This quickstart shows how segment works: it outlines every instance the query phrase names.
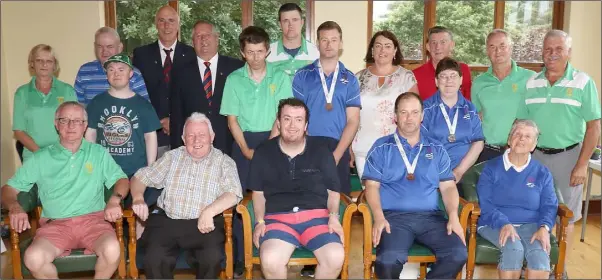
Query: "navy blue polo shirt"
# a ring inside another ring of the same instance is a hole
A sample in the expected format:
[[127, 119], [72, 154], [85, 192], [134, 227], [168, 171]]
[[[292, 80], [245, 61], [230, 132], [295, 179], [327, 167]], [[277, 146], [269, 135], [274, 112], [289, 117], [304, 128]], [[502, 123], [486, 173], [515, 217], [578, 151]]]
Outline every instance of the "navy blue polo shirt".
[[[375, 141], [368, 153], [362, 179], [380, 182], [380, 194], [382, 210], [387, 211], [410, 212], [438, 211], [438, 190], [440, 182], [454, 180], [449, 157], [442, 144], [432, 138], [421, 133], [419, 142], [413, 147], [396, 131], [410, 163], [419, 156], [414, 174], [414, 180], [407, 180], [407, 171], [395, 141], [393, 134], [382, 137]], [[424, 145], [419, 154], [420, 144]]]
[[[483, 141], [484, 139], [481, 122], [474, 104], [466, 99], [461, 93], [458, 93], [458, 102], [451, 108], [444, 104], [441, 98], [441, 94], [438, 90], [434, 95], [424, 101], [424, 118], [422, 124], [423, 132], [443, 144], [449, 155], [451, 162], [451, 168], [452, 170], [458, 166], [470, 148], [472, 143], [478, 141]], [[455, 142], [449, 142], [448, 137], [450, 133], [440, 107], [442, 103], [450, 119], [451, 124], [458, 108], [458, 114], [457, 125], [455, 133]]]
[[273, 213], [290, 212], [297, 206], [300, 210], [319, 209], [327, 209], [328, 194], [327, 190], [340, 192], [340, 183], [334, 158], [326, 145], [322, 145], [320, 140], [307, 136], [306, 145], [302, 153], [292, 158], [282, 152], [279, 144], [280, 136], [263, 142], [256, 150], [250, 164], [249, 181], [249, 189], [263, 192], [266, 199], [266, 213]]
[[[344, 66], [342, 62], [339, 62], [339, 71], [333, 95], [332, 104], [333, 108], [329, 112], [326, 108], [326, 100], [320, 77], [318, 63], [319, 59], [314, 62], [298, 70], [293, 79], [293, 93], [294, 97], [303, 101], [309, 108], [310, 116], [308, 130], [308, 135], [315, 136], [323, 136], [333, 138], [339, 140], [342, 134], [347, 121], [346, 107], [356, 107], [361, 108], [360, 93], [359, 83], [355, 75]], [[334, 74], [332, 73], [324, 78], [329, 91]]]

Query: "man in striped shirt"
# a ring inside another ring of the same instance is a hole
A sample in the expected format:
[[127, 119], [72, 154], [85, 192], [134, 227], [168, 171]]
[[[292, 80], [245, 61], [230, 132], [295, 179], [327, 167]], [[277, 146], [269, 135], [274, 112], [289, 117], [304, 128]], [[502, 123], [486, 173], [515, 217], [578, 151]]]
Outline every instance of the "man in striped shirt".
[[[97, 95], [108, 90], [110, 86], [108, 80], [107, 75], [103, 66], [104, 62], [110, 57], [122, 52], [123, 48], [119, 35], [115, 29], [108, 27], [102, 27], [96, 31], [94, 44], [96, 60], [86, 63], [79, 68], [74, 85], [75, 91], [79, 102], [86, 105]], [[148, 100], [149, 99], [145, 83], [139, 70], [134, 67], [134, 73], [130, 81], [130, 88], [137, 94]]]

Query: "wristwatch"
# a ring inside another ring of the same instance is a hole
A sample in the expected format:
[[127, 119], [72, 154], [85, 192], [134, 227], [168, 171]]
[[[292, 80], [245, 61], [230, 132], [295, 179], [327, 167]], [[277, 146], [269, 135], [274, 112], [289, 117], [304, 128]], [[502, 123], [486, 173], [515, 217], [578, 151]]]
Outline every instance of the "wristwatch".
[[539, 226], [542, 227], [546, 229], [546, 231], [550, 232], [550, 230], [549, 226], [544, 224], [544, 225]]

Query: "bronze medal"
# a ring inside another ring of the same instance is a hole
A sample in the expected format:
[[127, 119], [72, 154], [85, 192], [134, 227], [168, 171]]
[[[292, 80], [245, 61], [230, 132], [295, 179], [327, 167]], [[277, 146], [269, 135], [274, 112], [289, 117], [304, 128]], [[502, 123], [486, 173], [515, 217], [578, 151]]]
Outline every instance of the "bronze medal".
[[326, 105], [326, 109], [329, 111], [331, 111], [333, 107], [332, 104], [333, 103], [327, 103]]
[[456, 140], [455, 134], [450, 134], [448, 137], [448, 141], [451, 143], [455, 142]]
[[415, 177], [413, 173], [408, 173], [406, 177], [407, 177], [408, 180], [414, 180], [415, 178]]

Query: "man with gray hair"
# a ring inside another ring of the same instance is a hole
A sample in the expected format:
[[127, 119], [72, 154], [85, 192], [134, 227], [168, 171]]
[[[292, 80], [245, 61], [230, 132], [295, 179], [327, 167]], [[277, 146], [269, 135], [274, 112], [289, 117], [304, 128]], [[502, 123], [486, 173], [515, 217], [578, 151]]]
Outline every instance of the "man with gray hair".
[[572, 38], [562, 30], [551, 30], [545, 35], [543, 45], [543, 59], [545, 67], [541, 72], [534, 75], [527, 81], [525, 95], [517, 114], [517, 118], [524, 118], [534, 120], [542, 133], [533, 156], [549, 168], [554, 178], [555, 187], [559, 189], [564, 202], [573, 213], [573, 217], [569, 222], [567, 230], [567, 252], [570, 252], [573, 239], [574, 223], [582, 218], [582, 206], [583, 186], [587, 172], [589, 161], [595, 147], [599, 140], [601, 111], [597, 88], [592, 78], [584, 72], [577, 70], [570, 63]]
[[[119, 35], [116, 30], [110, 27], [101, 27], [95, 33], [94, 49], [96, 60], [86, 63], [80, 67], [75, 80], [74, 87], [79, 102], [86, 105], [97, 95], [107, 91], [110, 87], [106, 72], [103, 66], [106, 61], [112, 56], [121, 53], [123, 49], [123, 44], [121, 43]], [[145, 83], [139, 70], [134, 67], [134, 73], [130, 80], [130, 88], [137, 94], [147, 99], [149, 99]]]
[[472, 101], [478, 111], [483, 124], [483, 132], [486, 140], [484, 149], [477, 160], [477, 163], [502, 155], [505, 149], [508, 134], [515, 119], [521, 98], [526, 89], [526, 82], [535, 72], [518, 66], [511, 57], [512, 51], [512, 41], [509, 33], [501, 29], [495, 29], [488, 34], [486, 41], [486, 49], [491, 65], [487, 71], [476, 78], [471, 88]]
[[[144, 271], [147, 279], [173, 279], [177, 259], [180, 249], [190, 250], [195, 262], [196, 279], [214, 279], [219, 276], [224, 255], [225, 232], [222, 212], [238, 203], [242, 198], [242, 189], [234, 161], [212, 145], [215, 136], [209, 119], [202, 113], [193, 113], [185, 122], [183, 136], [184, 146], [167, 152], [151, 166], [140, 169], [131, 180], [131, 193], [133, 200], [133, 211], [141, 220], [146, 221], [146, 228], [140, 240], [140, 246], [145, 249], [144, 260]], [[157, 207], [149, 211], [143, 196], [146, 186], [163, 190], [158, 200]]]

